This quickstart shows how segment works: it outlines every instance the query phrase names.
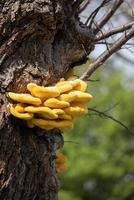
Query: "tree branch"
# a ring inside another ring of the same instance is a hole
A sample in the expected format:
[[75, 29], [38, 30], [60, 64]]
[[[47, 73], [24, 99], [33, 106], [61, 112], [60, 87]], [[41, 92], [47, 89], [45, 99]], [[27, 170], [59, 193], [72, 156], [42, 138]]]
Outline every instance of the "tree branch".
[[[89, 20], [90, 21], [89, 28], [90, 28], [96, 16], [102, 7], [103, 7], [110, 1], [112, 0], [103, 0], [101, 4], [94, 10], [88, 18], [85, 23], [85, 25], [88, 25]], [[91, 18], [91, 22], [90, 20]]]
[[105, 39], [115, 34], [120, 33], [129, 29], [134, 25], [134, 21], [129, 23], [128, 23], [121, 26], [117, 27], [114, 28], [109, 31], [102, 34], [103, 33], [98, 34], [94, 39], [95, 42], [98, 41]]
[[78, 12], [79, 15], [82, 11], [86, 10], [85, 9], [89, 4], [91, 0], [85, 0], [80, 6]]
[[[105, 44], [109, 45], [113, 45], [114, 42], [115, 44], [115, 41], [111, 42], [103, 41], [105, 42], [101, 41], [96, 43], [98, 45], [107, 45]], [[132, 48], [134, 45], [134, 43], [126, 43], [125, 46], [129, 46], [129, 48]]]
[[116, 0], [115, 3], [114, 3], [112, 8], [110, 9], [109, 10], [106, 15], [103, 16], [100, 21], [97, 25], [97, 27], [94, 31], [95, 34], [97, 34], [102, 27], [106, 24], [116, 11], [124, 1], [125, 0]]
[[83, 80], [87, 80], [94, 72], [94, 71], [102, 65], [111, 55], [119, 50], [127, 41], [133, 37], [134, 37], [134, 24], [131, 29], [127, 32], [126, 31], [125, 35], [123, 34], [122, 38], [121, 36], [119, 40], [109, 47], [109, 49], [103, 52], [90, 66], [87, 70], [87, 71], [84, 72], [80, 78]]
[[85, 0], [77, 0], [73, 5], [73, 13], [77, 13], [76, 12], [80, 7], [81, 4], [84, 3]]
[[[133, 135], [134, 135], [134, 133], [123, 123], [117, 119], [112, 116], [111, 116], [104, 112], [97, 110], [93, 108], [88, 108], [89, 112], [88, 114], [91, 115], [97, 115], [97, 116], [106, 118], [110, 119], [118, 124], [128, 131], [130, 133]], [[93, 111], [93, 114], [90, 114], [90, 111]]]

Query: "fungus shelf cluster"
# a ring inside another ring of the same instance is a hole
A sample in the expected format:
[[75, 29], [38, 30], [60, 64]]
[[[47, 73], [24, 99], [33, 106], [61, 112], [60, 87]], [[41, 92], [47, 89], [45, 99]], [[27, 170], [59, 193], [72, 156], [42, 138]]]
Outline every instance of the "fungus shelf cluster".
[[9, 104], [10, 113], [14, 116], [23, 120], [26, 120], [28, 127], [32, 128], [36, 126], [42, 129], [49, 130], [56, 128], [63, 130], [70, 128], [73, 128], [74, 119], [86, 113], [87, 111], [85, 104], [92, 99], [91, 95], [85, 92], [87, 87], [87, 83], [79, 79], [73, 80], [61, 80], [53, 86], [43, 87], [45, 86], [39, 86], [34, 83], [29, 83], [27, 86], [27, 93], [23, 94], [9, 92], [8, 97], [12, 100], [13, 104]]
[[61, 152], [58, 152], [56, 156], [57, 156], [56, 161], [56, 171], [57, 173], [61, 173], [65, 171], [67, 169], [67, 165], [66, 158]]

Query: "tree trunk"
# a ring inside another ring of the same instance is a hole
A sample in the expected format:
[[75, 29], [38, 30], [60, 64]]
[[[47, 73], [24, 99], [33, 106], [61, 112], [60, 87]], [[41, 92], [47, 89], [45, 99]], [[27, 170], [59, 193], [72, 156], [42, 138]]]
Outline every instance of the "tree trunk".
[[9, 102], [6, 97], [6, 92], [10, 91], [20, 93], [25, 92], [27, 83], [32, 82], [38, 83], [40, 85], [48, 85], [53, 83], [64, 77], [70, 68], [75, 66], [77, 63], [86, 61], [86, 52], [89, 53], [92, 48], [90, 41], [92, 35], [88, 29], [81, 22], [80, 24], [78, 17], [73, 13], [73, 9], [72, 1], [58, 0], [1, 0], [0, 5], [0, 90], [0, 200], [56, 200], [59, 186], [55, 169], [56, 149], [63, 147], [63, 138], [59, 130], [46, 131], [36, 128], [31, 129], [26, 126], [25, 123], [11, 116], [8, 112], [7, 106]]

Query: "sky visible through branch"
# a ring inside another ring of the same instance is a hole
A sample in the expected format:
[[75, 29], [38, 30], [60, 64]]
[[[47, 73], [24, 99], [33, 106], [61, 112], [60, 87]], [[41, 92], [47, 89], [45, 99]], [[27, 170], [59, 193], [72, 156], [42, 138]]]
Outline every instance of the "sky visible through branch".
[[[124, 46], [118, 53], [119, 54], [112, 55], [112, 56], [109, 60], [110, 63], [114, 66], [119, 67], [125, 71], [127, 76], [133, 76], [134, 74], [134, 69], [133, 65], [134, 59], [134, 40], [132, 39], [128, 42], [129, 44]], [[117, 11], [108, 23], [104, 26], [105, 27], [101, 30], [106, 31], [113, 28], [113, 27], [117, 27], [130, 22], [130, 21], [126, 14], [126, 9], [130, 16], [133, 16], [134, 14], [134, 2], [131, 3], [130, 0], [129, 1], [125, 1], [123, 6]], [[96, 1], [91, 1], [91, 2], [84, 11], [80, 14], [81, 21], [85, 23], [87, 19], [91, 13], [90, 11], [92, 11], [98, 6], [98, 2]], [[106, 50], [106, 49], [107, 48], [105, 40], [102, 44], [101, 42], [96, 45], [94, 50], [89, 57], [90, 58], [94, 59], [98, 57], [102, 52]], [[108, 4], [103, 8], [101, 10], [97, 15], [95, 19], [95, 20], [99, 20], [104, 14], [107, 9], [109, 8], [111, 3]], [[121, 35], [123, 33], [119, 34], [121, 33], [118, 34], [113, 36], [107, 39], [107, 42], [112, 43], [118, 39]], [[101, 0], [100, 4], [102, 2]]]

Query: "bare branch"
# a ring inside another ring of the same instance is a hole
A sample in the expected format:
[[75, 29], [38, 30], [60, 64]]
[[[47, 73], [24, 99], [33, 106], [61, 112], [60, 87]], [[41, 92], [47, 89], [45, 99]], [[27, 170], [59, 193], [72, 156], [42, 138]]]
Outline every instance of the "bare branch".
[[[115, 41], [111, 42], [104, 41], [105, 42], [101, 41], [96, 43], [98, 45], [100, 44], [100, 45], [106, 45], [107, 44], [107, 45], [113, 45], [113, 43], [115, 43]], [[129, 42], [125, 44], [125, 48], [126, 48], [126, 46], [129, 46], [129, 48], [132, 48], [134, 46], [134, 43], [131, 43]], [[123, 47], [122, 47], [123, 50]], [[128, 47], [127, 48], [128, 48]]]
[[94, 71], [102, 65], [111, 55], [119, 50], [127, 41], [133, 37], [134, 37], [134, 24], [131, 29], [127, 32], [126, 31], [125, 35], [123, 34], [122, 38], [121, 36], [119, 40], [109, 47], [109, 49], [105, 51], [94, 61], [80, 78], [83, 80], [87, 80], [94, 72]]
[[80, 7], [81, 4], [85, 2], [85, 0], [77, 0], [73, 5], [73, 13], [77, 13], [76, 12]]
[[[93, 21], [93, 22], [98, 29], [99, 29], [101, 34], [103, 35], [103, 31], [100, 29], [99, 28], [97, 24], [95, 24], [97, 23]], [[109, 49], [108, 44], [105, 38], [104, 37], [104, 42], [107, 48], [108, 51]], [[98, 43], [97, 42], [97, 44], [98, 44]]]
[[82, 11], [86, 10], [85, 9], [89, 4], [91, 0], [85, 0], [80, 6], [78, 12], [79, 15]]
[[[102, 7], [103, 7], [110, 1], [112, 0], [103, 0], [101, 4], [94, 10], [88, 18], [85, 23], [85, 25], [88, 25], [89, 20], [90, 22], [89, 26], [90, 28], [96, 16]], [[91, 18], [91, 22], [90, 20]]]
[[[97, 110], [93, 108], [88, 108], [89, 112], [88, 115], [96, 115], [100, 117], [104, 117], [105, 118], [110, 119], [118, 124], [128, 131], [130, 134], [134, 135], [134, 133], [123, 123], [117, 119], [112, 116], [111, 116], [104, 112]], [[90, 113], [90, 111], [93, 111], [93, 113]]]
[[114, 6], [110, 9], [109, 10], [107, 13], [107, 14], [104, 15], [98, 24], [97, 27], [94, 32], [96, 33], [94, 34], [98, 33], [98, 32], [109, 20], [114, 14], [116, 11], [124, 1], [125, 0], [118, 0], [112, 5]]
[[115, 34], [120, 33], [129, 29], [134, 25], [134, 21], [129, 23], [128, 23], [118, 27], [116, 27], [107, 32], [103, 33], [104, 34], [101, 33], [94, 38], [94, 41], [99, 41], [107, 38]]
[[95, 79], [89, 79], [86, 81], [93, 82], [99, 82], [101, 80], [97, 79], [93, 80]]
[[80, 143], [79, 142], [71, 141], [66, 141], [65, 139], [64, 143], [71, 143], [76, 145], [80, 145]]

